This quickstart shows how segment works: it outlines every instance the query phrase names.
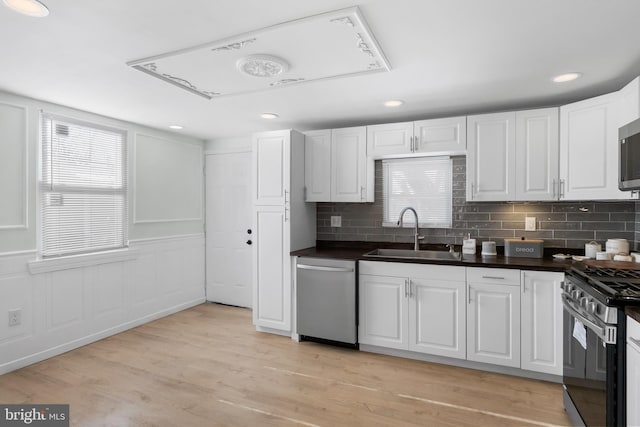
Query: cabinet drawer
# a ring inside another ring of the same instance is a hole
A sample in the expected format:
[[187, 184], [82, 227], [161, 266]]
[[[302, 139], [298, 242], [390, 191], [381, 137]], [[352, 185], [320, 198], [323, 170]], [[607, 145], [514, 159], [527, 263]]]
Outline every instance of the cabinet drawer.
[[511, 285], [516, 286], [520, 286], [520, 270], [516, 269], [488, 268], [480, 267], [467, 267], [467, 281], [470, 283], [487, 283]]

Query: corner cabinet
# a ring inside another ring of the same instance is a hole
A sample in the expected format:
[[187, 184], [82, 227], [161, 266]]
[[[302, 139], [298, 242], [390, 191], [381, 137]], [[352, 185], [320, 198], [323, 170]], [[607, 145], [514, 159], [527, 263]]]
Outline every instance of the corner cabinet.
[[563, 349], [562, 345], [563, 315], [560, 286], [565, 277], [563, 273], [539, 271], [521, 271], [521, 368], [528, 370], [562, 376], [563, 369]]
[[469, 360], [519, 368], [521, 363], [520, 358], [520, 270], [498, 269], [478, 267], [467, 269], [467, 288], [468, 296], [467, 319], [467, 359]]
[[305, 134], [305, 200], [309, 202], [374, 202], [374, 167], [373, 160], [367, 157], [366, 127], [353, 127], [329, 130], [312, 131]]
[[286, 130], [284, 131], [266, 132], [254, 135], [252, 139], [252, 169], [253, 227], [252, 231], [254, 303], [253, 320], [257, 327], [284, 333], [290, 333], [292, 312], [292, 270], [290, 252], [315, 245], [316, 219], [315, 204], [304, 203], [304, 169], [304, 136], [296, 131]]
[[420, 121], [367, 126], [367, 150], [368, 156], [377, 159], [385, 158], [448, 154], [453, 155], [466, 154], [466, 116], [448, 118], [424, 120]]
[[467, 117], [468, 133], [467, 162], [467, 201], [525, 201], [556, 200], [558, 195], [558, 155], [559, 151], [558, 122], [558, 108], [541, 109], [471, 116]]
[[464, 359], [466, 355], [464, 332], [465, 322], [465, 267], [426, 265], [364, 261], [360, 263], [359, 292], [359, 343], [442, 356]]

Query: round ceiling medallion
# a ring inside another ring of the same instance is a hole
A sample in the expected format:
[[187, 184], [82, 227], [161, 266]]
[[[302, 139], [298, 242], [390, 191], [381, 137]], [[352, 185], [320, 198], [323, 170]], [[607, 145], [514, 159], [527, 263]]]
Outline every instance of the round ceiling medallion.
[[270, 55], [252, 55], [239, 59], [236, 64], [239, 71], [250, 76], [257, 77], [273, 77], [286, 72], [289, 68], [289, 64], [281, 58]]

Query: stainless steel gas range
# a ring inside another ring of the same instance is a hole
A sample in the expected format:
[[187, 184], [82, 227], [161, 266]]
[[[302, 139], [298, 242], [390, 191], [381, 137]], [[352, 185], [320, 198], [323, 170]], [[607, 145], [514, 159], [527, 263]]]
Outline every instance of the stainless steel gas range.
[[563, 391], [565, 408], [574, 426], [626, 426], [625, 377], [625, 349], [626, 329], [624, 305], [640, 305], [640, 270], [589, 267], [585, 269], [573, 269], [567, 274], [563, 285], [564, 327], [564, 344]]

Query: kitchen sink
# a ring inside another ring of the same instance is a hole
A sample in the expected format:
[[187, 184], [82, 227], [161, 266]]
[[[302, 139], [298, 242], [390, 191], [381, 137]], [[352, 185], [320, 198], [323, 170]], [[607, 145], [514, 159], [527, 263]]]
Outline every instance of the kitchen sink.
[[376, 249], [363, 255], [366, 257], [394, 258], [407, 259], [416, 259], [439, 260], [460, 260], [461, 256], [460, 252], [441, 251], [433, 250], [422, 250], [398, 249]]

